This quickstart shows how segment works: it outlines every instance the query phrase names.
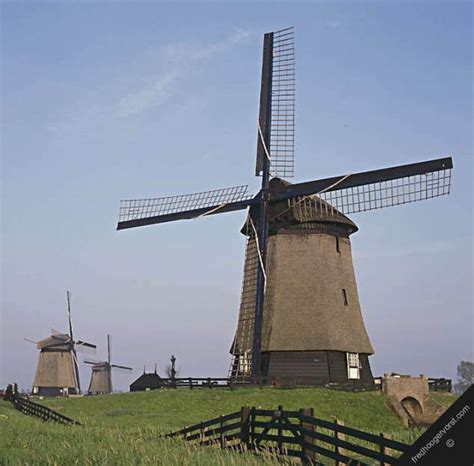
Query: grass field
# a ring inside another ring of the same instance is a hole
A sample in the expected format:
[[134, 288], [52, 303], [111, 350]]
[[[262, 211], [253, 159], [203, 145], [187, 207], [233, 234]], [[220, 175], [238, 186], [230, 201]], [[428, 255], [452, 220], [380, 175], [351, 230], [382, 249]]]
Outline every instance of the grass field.
[[[240, 465], [279, 464], [277, 459], [267, 455], [239, 454], [208, 447], [194, 447], [182, 442], [159, 438], [160, 434], [240, 409], [241, 405], [275, 409], [281, 403], [285, 409], [314, 408], [316, 417], [330, 420], [339, 419], [349, 426], [376, 433], [390, 433], [393, 438], [410, 444], [422, 433], [420, 429], [408, 430], [387, 406], [385, 396], [378, 392], [349, 393], [320, 388], [287, 390], [266, 388], [265, 389], [213, 390], [206, 389], [186, 390], [164, 390], [90, 397], [44, 399], [44, 404], [81, 422], [83, 426], [68, 427], [44, 422], [24, 415], [14, 410], [9, 402], [0, 402], [0, 465], [153, 465]], [[434, 399], [447, 406], [455, 400], [451, 394], [435, 394]]]

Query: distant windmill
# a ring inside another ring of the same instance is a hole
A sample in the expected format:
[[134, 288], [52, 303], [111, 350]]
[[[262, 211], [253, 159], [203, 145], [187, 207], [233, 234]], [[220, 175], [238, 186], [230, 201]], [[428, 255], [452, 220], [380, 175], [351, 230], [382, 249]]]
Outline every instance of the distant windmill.
[[257, 140], [256, 176], [262, 176], [261, 190], [255, 195], [248, 194], [248, 185], [165, 198], [125, 200], [121, 202], [117, 230], [248, 209], [247, 221], [241, 232], [247, 236], [247, 247], [241, 303], [237, 330], [231, 350], [233, 357], [230, 372], [231, 377], [288, 377], [305, 379], [305, 383], [320, 385], [335, 383], [374, 384], [368, 358], [373, 352], [362, 317], [353, 267], [349, 236], [359, 228], [344, 214], [360, 212], [419, 201], [450, 193], [452, 161], [450, 157], [406, 165], [292, 184], [280, 177], [293, 177], [294, 168], [295, 66], [293, 27], [264, 35], [263, 60]]
[[67, 290], [67, 308], [69, 328], [69, 334], [59, 332], [53, 329], [51, 336], [35, 343], [40, 351], [32, 392], [37, 395], [50, 396], [80, 394], [80, 383], [77, 356], [77, 350], [86, 349], [95, 349], [97, 346], [80, 340], [74, 340], [71, 313], [71, 294]]
[[133, 369], [129, 367], [119, 365], [111, 364], [111, 339], [110, 335], [107, 335], [107, 341], [108, 357], [106, 362], [83, 361], [87, 364], [92, 364], [92, 370], [91, 379], [88, 391], [89, 394], [108, 394], [112, 393], [112, 368], [120, 369], [126, 371], [132, 371]]

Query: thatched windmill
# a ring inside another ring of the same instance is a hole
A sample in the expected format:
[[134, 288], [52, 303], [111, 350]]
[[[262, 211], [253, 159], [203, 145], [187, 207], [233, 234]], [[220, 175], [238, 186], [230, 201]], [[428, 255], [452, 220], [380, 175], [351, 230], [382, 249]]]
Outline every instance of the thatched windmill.
[[67, 293], [67, 306], [69, 329], [69, 333], [63, 333], [52, 330], [52, 334], [48, 337], [35, 343], [40, 351], [37, 367], [34, 379], [32, 391], [34, 395], [49, 396], [80, 394], [80, 384], [77, 355], [77, 350], [86, 349], [95, 349], [96, 345], [79, 340], [74, 340], [71, 313], [71, 295], [69, 291]]
[[107, 342], [108, 356], [107, 361], [103, 362], [84, 361], [84, 363], [92, 365], [92, 372], [88, 392], [90, 394], [108, 394], [112, 393], [112, 370], [113, 368], [125, 371], [132, 371], [133, 369], [129, 367], [113, 364], [111, 364], [111, 336], [107, 334]]
[[248, 194], [248, 185], [178, 196], [150, 199], [122, 200], [117, 230], [248, 209], [247, 221], [242, 232], [248, 237], [242, 294], [237, 330], [231, 350], [233, 357], [230, 372], [231, 377], [290, 377], [308, 384], [351, 383], [364, 385], [373, 383], [368, 357], [373, 351], [362, 320], [351, 253], [350, 236], [358, 228], [345, 214], [360, 212], [414, 202], [449, 194], [451, 179], [452, 160], [448, 157], [429, 161], [293, 184], [281, 178], [293, 177], [294, 170], [295, 60], [294, 62], [294, 30], [290, 28], [264, 35], [262, 73], [257, 141], [256, 176], [262, 176], [261, 190], [255, 195]]

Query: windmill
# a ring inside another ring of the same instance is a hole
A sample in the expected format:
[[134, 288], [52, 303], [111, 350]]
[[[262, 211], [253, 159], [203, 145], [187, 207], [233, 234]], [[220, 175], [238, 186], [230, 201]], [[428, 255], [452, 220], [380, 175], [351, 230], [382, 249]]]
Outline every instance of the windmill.
[[71, 293], [67, 290], [67, 308], [69, 329], [69, 333], [61, 333], [51, 328], [51, 334], [48, 338], [35, 342], [40, 352], [32, 390], [33, 394], [44, 396], [54, 396], [63, 395], [80, 394], [80, 384], [77, 351], [90, 349], [94, 350], [97, 346], [80, 340], [74, 340], [71, 312]]
[[112, 368], [114, 368], [126, 371], [132, 371], [133, 369], [129, 367], [119, 365], [111, 364], [111, 336], [107, 334], [107, 352], [108, 354], [107, 361], [103, 362], [83, 361], [87, 364], [92, 364], [92, 370], [91, 379], [88, 391], [89, 394], [108, 394], [112, 393]]
[[247, 236], [247, 244], [242, 293], [237, 329], [232, 346], [231, 377], [285, 377], [300, 378], [312, 384], [342, 383], [352, 381], [361, 385], [374, 383], [368, 358], [373, 352], [362, 318], [353, 267], [349, 236], [359, 228], [345, 215], [418, 201], [450, 194], [452, 161], [451, 157], [292, 184], [285, 179], [294, 175], [295, 66], [294, 49], [294, 28], [264, 34], [262, 72], [257, 137], [256, 176], [261, 176], [261, 189], [256, 195], [248, 194], [248, 186], [240, 186], [179, 196], [121, 201], [117, 230], [248, 209], [247, 220], [241, 232]]

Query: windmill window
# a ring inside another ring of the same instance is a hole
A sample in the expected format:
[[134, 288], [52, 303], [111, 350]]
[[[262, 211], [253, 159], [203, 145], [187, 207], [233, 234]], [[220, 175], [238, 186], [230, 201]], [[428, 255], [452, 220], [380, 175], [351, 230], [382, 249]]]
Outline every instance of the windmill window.
[[347, 361], [348, 379], [359, 379], [360, 377], [360, 363], [359, 354], [357, 353], [347, 353]]
[[344, 306], [348, 306], [348, 300], [347, 291], [346, 289], [342, 289], [343, 300]]
[[338, 236], [335, 237], [336, 241], [336, 249], [337, 253], [340, 253], [340, 241]]

